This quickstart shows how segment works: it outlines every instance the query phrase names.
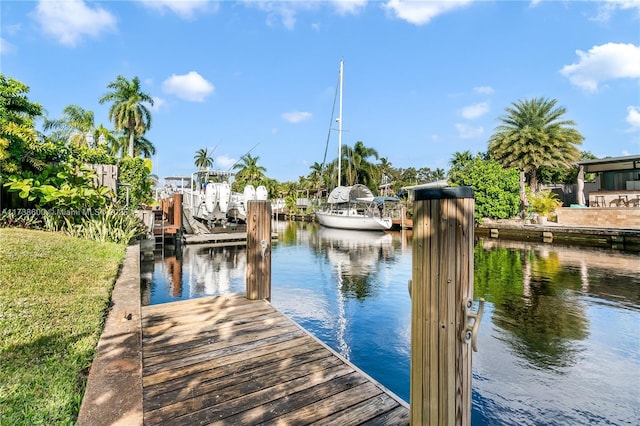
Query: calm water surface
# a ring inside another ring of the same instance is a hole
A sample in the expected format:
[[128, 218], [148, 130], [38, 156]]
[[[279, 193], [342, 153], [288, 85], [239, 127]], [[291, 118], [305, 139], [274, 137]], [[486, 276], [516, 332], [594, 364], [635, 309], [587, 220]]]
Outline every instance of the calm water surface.
[[[640, 255], [623, 252], [480, 240], [475, 247], [474, 297], [487, 299], [478, 339], [479, 352], [473, 354], [473, 394], [472, 421], [474, 425], [500, 425], [583, 424], [606, 425], [640, 424]], [[409, 401], [410, 323], [410, 302], [406, 284], [411, 277], [411, 238], [405, 235], [330, 230], [311, 224], [281, 222], [273, 225], [280, 238], [272, 250], [272, 304], [405, 400]], [[246, 257], [245, 247], [212, 248], [192, 245], [183, 247], [178, 256], [166, 256], [143, 266], [144, 303], [155, 304], [229, 292], [244, 292]]]

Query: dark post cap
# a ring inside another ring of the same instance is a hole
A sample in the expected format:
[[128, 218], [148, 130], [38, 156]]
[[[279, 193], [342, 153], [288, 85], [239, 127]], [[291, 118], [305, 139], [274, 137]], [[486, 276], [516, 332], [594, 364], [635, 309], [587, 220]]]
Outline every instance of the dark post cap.
[[474, 198], [474, 192], [471, 187], [464, 186], [460, 187], [429, 188], [427, 188], [416, 190], [414, 196], [415, 201], [443, 199], [472, 198]]

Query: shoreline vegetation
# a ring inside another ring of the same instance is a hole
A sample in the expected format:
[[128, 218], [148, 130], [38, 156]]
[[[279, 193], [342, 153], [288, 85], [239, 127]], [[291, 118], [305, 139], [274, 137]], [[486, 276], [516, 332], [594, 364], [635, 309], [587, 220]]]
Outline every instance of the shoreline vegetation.
[[13, 228], [0, 228], [0, 343], [0, 424], [72, 424], [76, 421], [86, 385], [87, 376], [104, 324], [114, 284], [124, 258], [126, 245], [107, 242], [103, 243], [66, 236], [61, 233]]

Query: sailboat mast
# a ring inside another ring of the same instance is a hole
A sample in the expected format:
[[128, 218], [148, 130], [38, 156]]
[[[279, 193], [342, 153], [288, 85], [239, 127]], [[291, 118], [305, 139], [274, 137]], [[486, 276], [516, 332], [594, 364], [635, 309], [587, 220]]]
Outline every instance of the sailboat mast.
[[342, 135], [342, 105], [343, 83], [343, 60], [340, 61], [339, 82], [339, 116], [337, 120], [338, 122], [338, 186], [341, 186], [341, 157]]

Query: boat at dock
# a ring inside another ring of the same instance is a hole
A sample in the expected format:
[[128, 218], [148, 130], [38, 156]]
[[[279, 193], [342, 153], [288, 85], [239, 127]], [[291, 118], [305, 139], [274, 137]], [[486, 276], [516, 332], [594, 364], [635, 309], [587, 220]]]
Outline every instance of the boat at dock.
[[339, 114], [336, 120], [338, 124], [338, 186], [332, 190], [328, 197], [326, 206], [315, 211], [315, 217], [319, 224], [326, 227], [353, 230], [380, 231], [389, 230], [393, 224], [391, 216], [384, 203], [394, 202], [398, 203], [399, 199], [392, 197], [375, 197], [369, 188], [361, 184], [357, 184], [350, 186], [341, 186], [342, 131], [342, 111], [343, 77], [344, 64], [341, 60], [339, 74]]
[[[190, 176], [174, 176], [165, 178], [165, 186], [158, 192], [158, 199], [169, 198], [174, 194], [179, 193], [183, 195], [182, 207], [187, 220], [184, 225], [190, 224], [195, 228], [200, 228], [203, 233], [207, 231], [189, 219], [194, 218], [207, 228], [214, 228], [218, 226], [226, 227], [229, 222], [240, 223], [246, 222], [248, 202], [252, 200], [268, 200], [268, 191], [263, 185], [256, 188], [252, 185], [247, 185], [242, 193], [233, 192], [231, 186], [235, 174], [228, 171], [208, 170], [199, 170]], [[187, 232], [191, 233], [188, 227]]]
[[326, 227], [351, 230], [375, 230], [380, 231], [389, 230], [392, 225], [392, 219], [385, 207], [385, 203], [398, 201], [393, 197], [374, 197], [370, 189], [363, 185], [358, 184], [351, 186], [340, 186], [334, 189], [329, 195], [326, 209], [315, 211], [316, 219], [319, 224]]

